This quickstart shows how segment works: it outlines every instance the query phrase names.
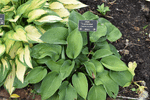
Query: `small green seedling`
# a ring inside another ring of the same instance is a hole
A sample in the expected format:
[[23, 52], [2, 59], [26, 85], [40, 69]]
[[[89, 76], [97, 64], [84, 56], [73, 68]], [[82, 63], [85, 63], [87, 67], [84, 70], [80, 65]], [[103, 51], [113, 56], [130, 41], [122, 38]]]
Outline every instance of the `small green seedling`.
[[104, 3], [100, 6], [101, 5], [96, 6], [98, 7], [97, 11], [98, 11], [103, 15], [104, 15], [108, 12], [106, 11], [110, 11], [110, 10], [108, 6], [104, 7]]

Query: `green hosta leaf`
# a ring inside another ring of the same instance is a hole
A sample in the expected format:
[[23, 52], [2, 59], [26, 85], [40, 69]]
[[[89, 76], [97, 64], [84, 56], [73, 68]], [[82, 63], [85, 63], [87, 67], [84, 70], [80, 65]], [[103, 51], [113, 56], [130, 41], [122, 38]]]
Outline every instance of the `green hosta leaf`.
[[90, 90], [89, 89], [88, 100], [106, 100], [106, 92], [103, 86], [102, 85], [98, 86], [94, 86], [96, 85], [92, 86]]
[[3, 58], [1, 59], [2, 65], [0, 62], [0, 83], [2, 83], [4, 81], [10, 70], [10, 65], [8, 61], [6, 61], [8, 60]]
[[97, 31], [96, 31], [92, 33], [91, 32], [90, 40], [91, 42], [95, 42], [101, 37], [106, 35], [107, 31], [107, 27], [103, 24], [98, 24], [97, 27]]
[[3, 5], [7, 5], [11, 0], [1, 0], [0, 3], [5, 4]]
[[12, 94], [12, 93], [15, 89], [13, 86], [15, 75], [15, 63], [12, 61], [10, 61], [11, 66], [12, 64], [12, 69], [8, 76], [7, 77], [4, 83], [4, 86], [10, 95]]
[[37, 67], [33, 69], [32, 69], [26, 77], [25, 80], [26, 81], [32, 84], [34, 84], [40, 82], [47, 74], [47, 70], [45, 68], [41, 67]]
[[96, 59], [97, 59], [109, 56], [110, 55], [112, 55], [112, 52], [110, 50], [106, 49], [99, 49], [101, 50], [97, 50], [93, 55], [93, 58]]
[[117, 57], [113, 55], [112, 55], [110, 56], [109, 56], [102, 58], [101, 63], [107, 68], [114, 71], [122, 71], [127, 70], [128, 66], [127, 68], [126, 64]]
[[15, 77], [13, 85], [13, 87], [20, 89], [26, 87], [29, 83], [26, 81], [23, 82], [23, 83], [16, 77]]
[[75, 62], [73, 61], [71, 62], [70, 60], [66, 60], [63, 64], [60, 69], [60, 72], [62, 76], [62, 79], [64, 79], [69, 76], [73, 69], [75, 65]]
[[31, 41], [32, 43], [36, 42], [34, 43], [42, 43], [43, 42], [40, 38], [42, 35], [42, 33], [38, 30], [39, 29], [32, 25], [28, 25], [25, 27], [25, 32], [26, 30], [27, 34], [26, 33], [28, 41]]
[[89, 11], [86, 12], [82, 15], [84, 16], [86, 20], [97, 20], [99, 17], [91, 12]]
[[64, 81], [60, 87], [59, 90], [59, 94], [60, 98], [59, 96], [60, 99], [58, 100], [72, 100], [77, 99], [77, 93], [74, 88], [71, 84], [68, 83], [70, 82]]
[[95, 50], [96, 49], [97, 50], [101, 49], [105, 49], [110, 50], [110, 47], [107, 41], [104, 41], [100, 42], [96, 42]]
[[54, 71], [59, 72], [62, 65], [61, 63], [53, 61], [54, 60], [48, 59], [50, 60], [47, 60], [45, 64], [47, 65], [50, 70]]
[[41, 87], [41, 92], [42, 100], [48, 99], [50, 97], [57, 91], [60, 86], [62, 81], [61, 76], [62, 75], [60, 75], [56, 72], [53, 71], [51, 72], [46, 76], [42, 82]]
[[118, 28], [117, 28], [113, 25], [110, 23], [105, 23], [105, 24], [107, 27], [107, 39], [111, 42], [113, 42], [119, 39], [122, 35]]
[[66, 44], [67, 42], [66, 41], [68, 34], [68, 30], [66, 28], [62, 27], [54, 27], [56, 28], [52, 28], [48, 30], [44, 33], [40, 39], [47, 43], [54, 44]]
[[56, 59], [58, 59], [61, 52], [61, 46], [59, 45], [55, 45], [46, 43], [43, 43], [35, 45], [32, 49], [31, 56], [34, 58], [40, 59], [45, 57], [48, 56], [52, 57], [56, 57]]
[[127, 70], [125, 71], [121, 71], [117, 72], [113, 71], [110, 72], [110, 77], [119, 85], [123, 87], [125, 84], [132, 81], [132, 74]]
[[86, 99], [88, 90], [88, 83], [86, 77], [83, 73], [79, 72], [78, 74], [74, 74], [72, 78], [72, 82], [75, 89], [79, 95], [85, 99]]
[[5, 52], [6, 48], [4, 44], [0, 44], [0, 58]]
[[68, 28], [69, 33], [70, 33], [78, 27], [78, 24], [71, 20], [69, 20], [68, 22], [68, 26], [69, 30]]
[[70, 20], [74, 22], [78, 25], [80, 19], [81, 20], [85, 20], [85, 18], [81, 15], [78, 13], [74, 11], [72, 11], [69, 17], [69, 21]]
[[104, 68], [102, 64], [100, 63], [102, 62], [97, 61], [99, 60], [91, 59], [91, 61], [94, 65], [96, 69], [96, 72], [103, 72], [104, 70]]
[[75, 30], [70, 33], [67, 39], [68, 45], [66, 51], [67, 56], [72, 59], [75, 59], [80, 53], [82, 49], [83, 43], [82, 35], [81, 34], [78, 30], [77, 27]]
[[84, 66], [85, 66], [87, 72], [91, 78], [95, 79], [96, 75], [96, 70], [95, 65], [91, 62], [84, 62]]
[[113, 81], [110, 77], [108, 73], [108, 71], [104, 70], [106, 71], [101, 72], [103, 73], [98, 73], [96, 79], [94, 80], [96, 84], [99, 80], [100, 80], [103, 84], [106, 91], [109, 96], [115, 98], [117, 95], [119, 90], [119, 86], [116, 84], [117, 83]]
[[59, 100], [59, 96], [57, 91], [49, 98], [45, 100]]
[[35, 24], [37, 25], [41, 25], [45, 23], [53, 23], [58, 22], [62, 20], [60, 17], [53, 15], [48, 15], [46, 16], [45, 16], [39, 19], [34, 21]]
[[16, 56], [15, 62], [16, 64], [16, 75], [19, 80], [23, 83], [24, 81], [24, 76], [26, 71], [26, 67], [23, 63], [22, 64]]
[[111, 44], [109, 44], [110, 48], [112, 53], [119, 58], [121, 58], [121, 55], [118, 53], [116, 48], [114, 48], [116, 47]]

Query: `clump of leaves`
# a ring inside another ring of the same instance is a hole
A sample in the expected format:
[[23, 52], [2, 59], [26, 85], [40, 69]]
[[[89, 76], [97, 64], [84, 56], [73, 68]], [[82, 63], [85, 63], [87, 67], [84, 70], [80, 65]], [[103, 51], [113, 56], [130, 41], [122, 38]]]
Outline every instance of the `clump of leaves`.
[[96, 6], [98, 7], [97, 11], [98, 11], [103, 15], [104, 15], [108, 12], [106, 11], [110, 11], [109, 7], [106, 6], [105, 8], [104, 4], [104, 3], [101, 5]]
[[[55, 0], [0, 0], [0, 14], [4, 14], [5, 16], [5, 25], [0, 25], [0, 86], [4, 85], [4, 87], [9, 91], [7, 92], [11, 95], [15, 89], [16, 88], [21, 88], [27, 86], [27, 84], [31, 83], [32, 84], [36, 83], [40, 81], [39, 79], [32, 79], [35, 80], [31, 82], [29, 81], [33, 78], [30, 76], [37, 74], [36, 72], [40, 70], [41, 71], [42, 69], [42, 72], [38, 73], [40, 79], [42, 79], [47, 75], [47, 71], [45, 68], [41, 67], [34, 68], [30, 54], [31, 50], [30, 48], [34, 45], [38, 43], [44, 43], [40, 38], [45, 32], [50, 27], [56, 26], [62, 24], [60, 25], [65, 26], [65, 24], [68, 20], [68, 18], [70, 14], [70, 9], [75, 9], [83, 7], [84, 7], [88, 6], [80, 2], [75, 0], [71, 1], [65, 0], [58, 0], [58, 2], [55, 2]], [[44, 26], [49, 23], [48, 28]], [[59, 2], [59, 7], [55, 4]], [[67, 12], [65, 13], [61, 13], [61, 11]], [[17, 84], [22, 84], [21, 86]], [[53, 24], [53, 26], [51, 25], [49, 24]], [[29, 74], [27, 73], [30, 72]]]
[[[69, 20], [66, 27], [62, 26], [56, 26], [47, 30], [40, 38], [44, 43], [36, 45], [32, 47], [31, 58], [32, 56], [34, 62], [34, 66], [37, 66], [38, 71], [34, 71], [37, 73], [45, 73], [44, 70], [49, 73], [45, 75], [41, 74], [34, 76], [35, 74], [29, 76], [30, 72], [27, 76], [28, 82], [32, 83], [35, 79], [40, 80], [41, 75], [45, 76], [41, 83], [40, 82], [38, 91], [41, 95], [43, 100], [47, 99], [50, 100], [72, 100], [77, 99], [86, 100], [84, 99], [91, 100], [105, 100], [107, 94], [114, 99], [117, 95], [119, 90], [119, 86], [124, 86], [132, 81], [133, 76], [129, 69], [124, 62], [120, 60], [121, 57], [114, 46], [106, 41], [113, 42], [117, 40], [121, 37], [121, 32], [117, 28], [104, 18], [100, 18], [92, 13], [88, 11], [81, 15], [74, 11], [70, 14]], [[97, 20], [98, 22], [97, 31], [94, 32], [90, 32], [90, 41], [92, 45], [92, 49], [88, 52], [87, 37], [87, 33], [78, 31], [78, 24], [79, 20]], [[41, 72], [39, 68], [42, 68]]]

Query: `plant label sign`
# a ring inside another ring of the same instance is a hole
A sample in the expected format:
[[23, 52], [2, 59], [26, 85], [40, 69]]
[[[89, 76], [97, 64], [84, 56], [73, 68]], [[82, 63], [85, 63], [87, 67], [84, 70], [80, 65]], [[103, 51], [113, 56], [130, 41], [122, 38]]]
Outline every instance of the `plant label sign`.
[[0, 25], [4, 25], [5, 23], [4, 21], [5, 19], [4, 20], [5, 16], [4, 14], [0, 14]]
[[80, 31], [84, 31], [88, 32], [93, 31], [97, 31], [97, 20], [79, 20], [78, 29]]

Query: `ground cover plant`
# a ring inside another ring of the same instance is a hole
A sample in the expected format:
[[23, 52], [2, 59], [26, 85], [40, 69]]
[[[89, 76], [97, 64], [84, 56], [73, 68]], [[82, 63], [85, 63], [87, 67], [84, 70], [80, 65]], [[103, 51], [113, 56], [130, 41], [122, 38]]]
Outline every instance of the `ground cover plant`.
[[[43, 100], [47, 99], [50, 100], [72, 100], [77, 99], [100, 100], [98, 99], [105, 100], [107, 94], [114, 99], [117, 95], [119, 90], [119, 86], [128, 86], [131, 82], [133, 78], [134, 74], [132, 70], [126, 66], [124, 62], [120, 60], [121, 57], [115, 48], [110, 42], [114, 42], [120, 38], [122, 34], [118, 29], [107, 20], [99, 17], [90, 12], [86, 12], [82, 15], [74, 11], [69, 15], [68, 22], [64, 23], [60, 22], [64, 16], [59, 16], [52, 11], [48, 13], [43, 12], [44, 14], [37, 18], [33, 17], [32, 13], [36, 13], [36, 11], [43, 11], [43, 6], [42, 9], [38, 10], [37, 9], [30, 11], [27, 18], [22, 17], [21, 20], [25, 20], [29, 23], [19, 23], [20, 18], [17, 17], [24, 16], [19, 14], [15, 15], [14, 19], [8, 19], [8, 24], [2, 26], [1, 30], [2, 35], [1, 40], [2, 53], [1, 51], [1, 72], [2, 76], [0, 84], [1, 82], [11, 95], [15, 88], [21, 88], [25, 87], [29, 84], [34, 84], [37, 88], [37, 92], [41, 95]], [[89, 36], [92, 47], [90, 50], [87, 45], [88, 41], [86, 32], [78, 32], [78, 20], [98, 20], [98, 28], [96, 32], [90, 32], [90, 36]], [[46, 16], [50, 16], [52, 13], [54, 19], [45, 20]], [[59, 3], [53, 2], [54, 6], [55, 5]], [[102, 95], [96, 95], [98, 94], [104, 94]], [[52, 8], [53, 6], [48, 6]], [[18, 24], [16, 24], [18, 20]]]

